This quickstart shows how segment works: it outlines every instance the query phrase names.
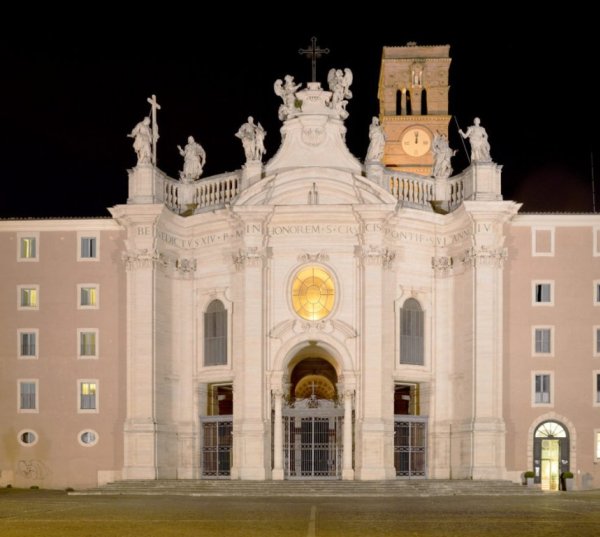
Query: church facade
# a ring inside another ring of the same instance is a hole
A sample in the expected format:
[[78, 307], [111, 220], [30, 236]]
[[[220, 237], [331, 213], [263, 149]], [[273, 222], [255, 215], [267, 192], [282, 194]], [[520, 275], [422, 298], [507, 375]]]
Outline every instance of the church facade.
[[501, 196], [501, 167], [492, 161], [486, 132], [478, 121], [462, 135], [471, 143], [470, 167], [453, 176], [447, 139], [449, 47], [385, 47], [379, 89], [381, 109], [370, 128], [371, 145], [363, 164], [346, 149], [344, 122], [351, 110], [351, 71], [331, 70], [326, 90], [317, 81], [298, 85], [291, 76], [276, 82], [275, 93], [280, 97], [281, 147], [268, 162], [262, 163], [264, 130], [250, 118], [238, 133], [248, 162], [238, 171], [201, 179], [204, 152], [191, 137], [182, 152], [185, 163], [179, 179], [170, 178], [153, 164], [153, 122], [144, 121], [132, 131], [139, 163], [129, 172], [129, 198], [104, 219], [0, 220], [1, 279], [0, 376], [0, 485], [62, 487], [93, 486], [120, 479], [233, 479], [256, 480], [520, 479], [530, 469], [543, 489], [558, 490], [562, 472], [573, 471], [577, 488], [600, 487], [600, 217], [596, 215], [519, 214], [520, 205]]

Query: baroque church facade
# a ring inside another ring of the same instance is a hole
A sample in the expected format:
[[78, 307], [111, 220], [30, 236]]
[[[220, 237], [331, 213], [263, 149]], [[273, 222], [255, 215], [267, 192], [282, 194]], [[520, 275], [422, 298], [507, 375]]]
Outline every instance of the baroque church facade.
[[600, 487], [600, 219], [597, 215], [519, 214], [520, 203], [502, 199], [500, 166], [491, 159], [487, 134], [478, 121], [463, 135], [471, 143], [471, 166], [453, 176], [447, 142], [449, 46], [384, 47], [379, 89], [380, 113], [370, 127], [370, 148], [363, 164], [346, 147], [344, 121], [351, 112], [351, 71], [331, 70], [326, 90], [317, 81], [298, 85], [291, 76], [276, 82], [275, 93], [280, 97], [281, 147], [268, 162], [262, 163], [264, 130], [250, 118], [238, 131], [248, 161], [241, 170], [201, 179], [204, 151], [191, 137], [183, 150], [184, 168], [177, 180], [155, 167], [154, 124], [146, 119], [131, 132], [139, 162], [129, 173], [129, 198], [110, 209], [111, 219], [0, 220], [2, 323], [0, 330], [0, 486], [87, 487], [123, 479], [234, 479], [251, 480], [316, 479], [372, 480], [409, 479], [522, 479], [523, 471], [532, 470], [543, 489], [558, 490], [561, 472], [573, 471], [578, 488]]

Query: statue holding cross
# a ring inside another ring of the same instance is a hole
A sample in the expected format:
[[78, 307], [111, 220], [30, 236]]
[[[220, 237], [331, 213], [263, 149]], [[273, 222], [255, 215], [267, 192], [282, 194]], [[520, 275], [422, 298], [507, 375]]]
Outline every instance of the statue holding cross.
[[152, 95], [152, 97], [147, 99], [151, 106], [151, 113], [136, 125], [128, 136], [134, 139], [133, 146], [138, 159], [137, 164], [147, 164], [151, 163], [156, 166], [157, 160], [157, 140], [159, 139], [156, 112], [161, 108], [156, 99], [156, 95]]

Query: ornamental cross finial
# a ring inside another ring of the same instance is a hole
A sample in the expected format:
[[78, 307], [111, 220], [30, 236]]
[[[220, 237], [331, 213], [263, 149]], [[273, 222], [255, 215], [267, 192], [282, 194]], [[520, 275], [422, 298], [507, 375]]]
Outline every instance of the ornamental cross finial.
[[312, 71], [312, 82], [316, 82], [316, 60], [325, 54], [329, 54], [330, 50], [327, 48], [321, 49], [317, 44], [317, 39], [314, 35], [311, 39], [311, 44], [309, 48], [305, 49], [299, 49], [298, 53], [301, 55], [305, 55], [306, 57], [311, 59]]

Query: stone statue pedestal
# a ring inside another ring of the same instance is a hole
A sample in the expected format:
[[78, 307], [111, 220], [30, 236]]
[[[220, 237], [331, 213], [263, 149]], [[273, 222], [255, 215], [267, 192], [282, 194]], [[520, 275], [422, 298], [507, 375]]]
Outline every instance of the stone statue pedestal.
[[250, 160], [242, 167], [241, 190], [242, 191], [248, 188], [259, 181], [262, 177], [262, 168], [263, 170], [262, 162], [258, 160]]
[[375, 183], [379, 186], [387, 190], [387, 185], [384, 184], [384, 168], [383, 164], [379, 161], [366, 161], [365, 164], [366, 173], [366, 177]]
[[181, 184], [178, 189], [179, 193], [180, 209], [182, 213], [187, 212], [191, 210], [195, 207], [195, 203], [194, 198], [196, 191], [196, 187], [195, 182], [187, 182]]
[[501, 187], [501, 172], [502, 166], [490, 161], [473, 161], [470, 167], [465, 170], [467, 173], [467, 179], [470, 179], [471, 185], [472, 199], [480, 201], [495, 201], [502, 200]]
[[129, 196], [127, 202], [129, 204], [151, 204], [155, 202], [156, 195], [155, 170], [154, 166], [149, 163], [144, 164], [139, 164], [129, 171]]

